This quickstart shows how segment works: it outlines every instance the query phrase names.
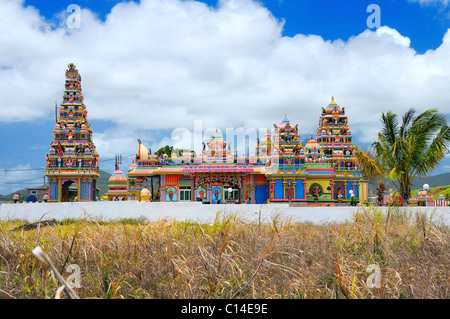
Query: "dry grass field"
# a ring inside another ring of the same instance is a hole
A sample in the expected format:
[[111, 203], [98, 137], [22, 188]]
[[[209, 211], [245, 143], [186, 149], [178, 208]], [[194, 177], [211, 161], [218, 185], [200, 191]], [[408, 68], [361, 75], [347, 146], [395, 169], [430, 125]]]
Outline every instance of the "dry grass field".
[[[190, 221], [165, 221], [148, 223], [143, 219], [126, 219], [110, 222], [87, 219], [29, 225], [20, 221], [0, 221], [0, 298], [67, 298], [66, 293], [56, 294], [59, 284], [51, 272], [30, 252], [37, 246], [41, 246], [65, 279], [72, 275], [66, 269], [71, 263], [79, 266], [80, 287], [74, 289], [80, 298], [296, 298], [328, 299], [343, 298], [450, 298], [450, 228], [420, 214], [411, 216], [393, 208], [385, 215], [374, 207], [362, 207], [351, 222], [344, 224], [315, 225], [294, 223], [275, 215], [269, 224], [248, 224], [233, 216], [218, 215], [213, 224], [200, 224]], [[367, 270], [370, 264], [379, 266], [381, 281], [378, 288], [370, 285], [372, 278]]]

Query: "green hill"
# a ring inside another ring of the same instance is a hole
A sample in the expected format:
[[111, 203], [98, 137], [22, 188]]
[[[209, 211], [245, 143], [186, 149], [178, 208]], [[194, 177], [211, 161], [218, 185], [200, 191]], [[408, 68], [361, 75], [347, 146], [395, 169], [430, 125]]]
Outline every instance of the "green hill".
[[[413, 183], [412, 189], [415, 189], [412, 192], [414, 197], [416, 196], [417, 190], [421, 189], [424, 184], [428, 184], [430, 187], [430, 189], [439, 187], [440, 186], [445, 186], [450, 185], [450, 173], [444, 173], [426, 178], [416, 177]], [[372, 190], [373, 194], [376, 194], [376, 188], [378, 185], [378, 180], [373, 182], [369, 183], [369, 190]], [[387, 191], [390, 187], [395, 190], [395, 188], [389, 180], [384, 179], [386, 186]]]
[[97, 186], [99, 189], [99, 197], [100, 197], [105, 193], [108, 191], [108, 187], [109, 177], [113, 174], [110, 174], [104, 171], [100, 170], [100, 176], [97, 180]]
[[[430, 192], [431, 192], [434, 200], [440, 200], [439, 195], [443, 195], [445, 200], [450, 200], [450, 185], [446, 185], [448, 186], [444, 186], [430, 187], [429, 193]], [[417, 192], [422, 189], [416, 189], [410, 192], [412, 197], [416, 197], [417, 196]]]

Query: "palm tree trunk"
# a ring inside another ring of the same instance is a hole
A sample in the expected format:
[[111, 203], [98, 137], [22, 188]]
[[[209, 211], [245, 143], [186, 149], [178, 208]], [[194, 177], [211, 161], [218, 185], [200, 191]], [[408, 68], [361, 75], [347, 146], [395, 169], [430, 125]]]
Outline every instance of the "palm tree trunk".
[[407, 176], [405, 181], [403, 178], [400, 178], [399, 181], [399, 186], [400, 194], [403, 200], [403, 205], [409, 205], [409, 200], [411, 196], [411, 186], [408, 182], [408, 178]]

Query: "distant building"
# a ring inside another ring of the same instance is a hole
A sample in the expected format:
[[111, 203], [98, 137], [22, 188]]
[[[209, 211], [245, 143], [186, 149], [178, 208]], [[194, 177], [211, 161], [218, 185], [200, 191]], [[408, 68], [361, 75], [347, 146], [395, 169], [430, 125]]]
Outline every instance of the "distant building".
[[48, 187], [46, 186], [43, 186], [39, 187], [30, 187], [26, 188], [27, 193], [25, 197], [24, 201], [31, 201], [31, 202], [44, 200], [44, 195], [46, 195], [48, 191]]

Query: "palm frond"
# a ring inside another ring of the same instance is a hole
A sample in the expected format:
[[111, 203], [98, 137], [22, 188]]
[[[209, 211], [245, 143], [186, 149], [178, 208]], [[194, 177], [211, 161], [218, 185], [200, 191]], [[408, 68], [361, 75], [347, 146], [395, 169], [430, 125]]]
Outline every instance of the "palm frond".
[[414, 121], [414, 116], [416, 111], [412, 108], [405, 113], [402, 119], [402, 124], [400, 128], [400, 131], [399, 136], [402, 138], [406, 138], [406, 136], [405, 136], [408, 131], [408, 127], [409, 128], [412, 121]]
[[[378, 140], [371, 144], [371, 148], [374, 154], [373, 158], [365, 156], [367, 154], [358, 154], [357, 158], [368, 175], [376, 175], [380, 172], [392, 181], [404, 198], [410, 194], [410, 188], [416, 176], [425, 176], [434, 170], [445, 155], [450, 146], [450, 130], [447, 124], [447, 117], [443, 114], [438, 113], [438, 109], [429, 109], [416, 116], [416, 112], [412, 107], [403, 115], [401, 125], [399, 126], [397, 115], [389, 111], [381, 115], [382, 128], [378, 135]], [[375, 162], [380, 170], [374, 169]]]
[[392, 145], [394, 145], [397, 137], [396, 135], [398, 124], [398, 122], [397, 115], [389, 111], [387, 112], [382, 114], [381, 119], [381, 121], [383, 125], [381, 133], [385, 141]]
[[363, 151], [361, 151], [357, 150], [356, 152], [355, 150], [355, 157], [357, 162], [363, 171], [366, 176], [371, 179], [377, 178], [381, 178], [383, 174], [381, 168], [380, 170], [379, 164], [376, 160]]

